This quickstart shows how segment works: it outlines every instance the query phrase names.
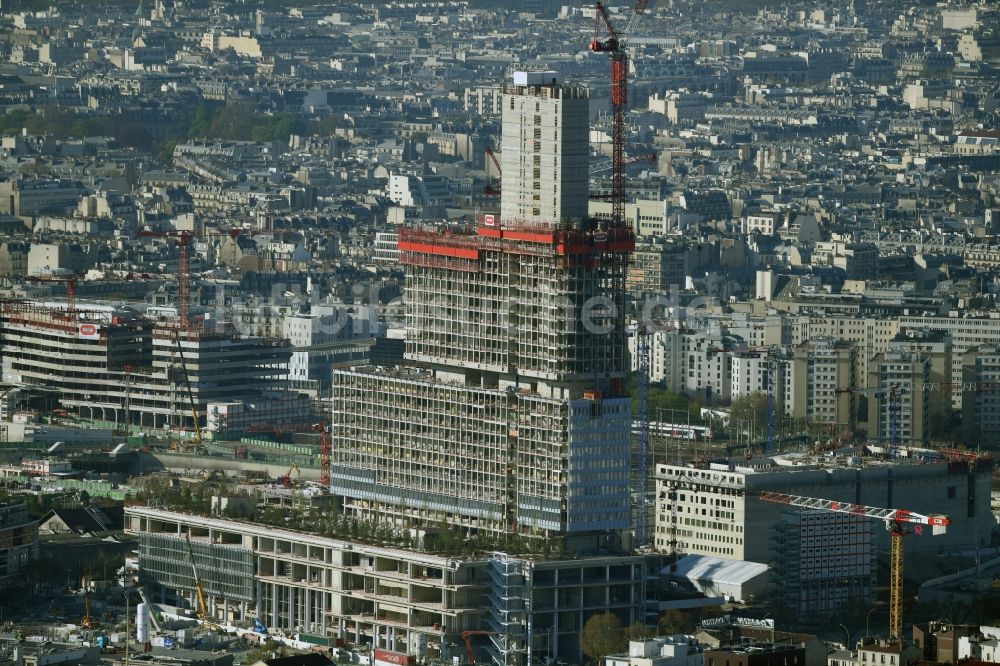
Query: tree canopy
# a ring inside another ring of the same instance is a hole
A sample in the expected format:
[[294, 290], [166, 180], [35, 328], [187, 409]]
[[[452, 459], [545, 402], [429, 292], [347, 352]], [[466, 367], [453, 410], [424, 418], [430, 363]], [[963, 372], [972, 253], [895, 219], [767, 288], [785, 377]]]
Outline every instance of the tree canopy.
[[584, 627], [581, 637], [581, 646], [584, 653], [596, 664], [600, 664], [606, 656], [624, 651], [627, 647], [627, 642], [622, 622], [617, 615], [608, 612], [591, 616]]

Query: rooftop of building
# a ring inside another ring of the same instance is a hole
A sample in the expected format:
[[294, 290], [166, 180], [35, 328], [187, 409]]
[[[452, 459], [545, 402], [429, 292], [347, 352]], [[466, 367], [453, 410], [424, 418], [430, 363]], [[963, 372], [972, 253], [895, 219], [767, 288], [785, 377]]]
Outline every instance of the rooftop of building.
[[84, 508], [58, 508], [50, 511], [39, 521], [43, 523], [55, 519], [72, 531], [80, 534], [111, 531], [124, 529], [124, 511], [122, 507], [104, 507], [91, 506]]
[[912, 645], [902, 641], [885, 641], [883, 642], [878, 642], [867, 645], [858, 646], [860, 650], [886, 654], [899, 654], [908, 647]]
[[[821, 470], [926, 468], [936, 463], [949, 463], [962, 462], [992, 468], [994, 460], [990, 454], [980, 454], [972, 450], [950, 449], [936, 449], [899, 446], [899, 458], [892, 459], [885, 456], [881, 447], [860, 445], [849, 446], [828, 445], [828, 450], [779, 453], [772, 456], [747, 459], [743, 457], [722, 458], [700, 463], [689, 463], [679, 467], [688, 473], [701, 472], [729, 472], [748, 476], [781, 472], [801, 472]], [[661, 467], [678, 469], [678, 465], [661, 465]]]
[[711, 653], [746, 654], [746, 655], [759, 654], [771, 652], [782, 652], [802, 649], [801, 645], [798, 644], [762, 642], [749, 645], [731, 646], [722, 646], [706, 651]]
[[[676, 571], [671, 575], [698, 580], [711, 580], [718, 583], [733, 584], [741, 584], [751, 580], [767, 572], [769, 568], [766, 564], [702, 555], [687, 555], [676, 562]], [[663, 573], [670, 573], [670, 569], [664, 569]]]
[[322, 654], [316, 653], [308, 653], [282, 657], [275, 657], [262, 660], [259, 663], [269, 666], [328, 666], [333, 663], [329, 658]]

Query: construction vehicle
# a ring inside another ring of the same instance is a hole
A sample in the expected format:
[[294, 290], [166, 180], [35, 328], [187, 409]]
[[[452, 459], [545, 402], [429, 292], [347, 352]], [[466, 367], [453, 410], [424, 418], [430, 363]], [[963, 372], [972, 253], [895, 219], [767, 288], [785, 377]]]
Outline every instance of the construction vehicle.
[[84, 590], [84, 616], [81, 622], [81, 626], [86, 629], [96, 629], [100, 627], [100, 623], [97, 617], [91, 615], [90, 609], [89, 598], [88, 594]]
[[890, 639], [898, 640], [902, 639], [902, 606], [904, 562], [903, 539], [908, 534], [922, 534], [924, 526], [932, 527], [932, 535], [944, 534], [951, 521], [948, 516], [940, 515], [929, 516], [903, 509], [886, 509], [825, 499], [806, 497], [774, 492], [760, 492], [759, 499], [766, 502], [794, 506], [805, 509], [838, 513], [883, 520], [891, 538], [890, 561], [890, 598], [889, 602], [890, 624]]
[[143, 603], [144, 603], [149, 607], [150, 611], [149, 617], [155, 632], [162, 633], [162, 628], [156, 616], [157, 615], [153, 610], [153, 606], [146, 596], [142, 587], [138, 586], [136, 589]]
[[185, 533], [185, 538], [187, 546], [188, 554], [193, 574], [198, 604], [197, 618], [210, 625], [210, 617], [205, 598], [203, 586], [196, 565], [192, 546], [189, 533]]
[[300, 475], [300, 471], [296, 463], [292, 463], [285, 475], [280, 476], [277, 480], [282, 486], [286, 487], [290, 487], [292, 482], [291, 475], [293, 471], [298, 475]]
[[468, 664], [476, 664], [475, 654], [472, 643], [472, 636], [492, 636], [499, 635], [498, 632], [481, 630], [467, 630], [462, 632], [461, 637], [464, 642], [466, 650]]

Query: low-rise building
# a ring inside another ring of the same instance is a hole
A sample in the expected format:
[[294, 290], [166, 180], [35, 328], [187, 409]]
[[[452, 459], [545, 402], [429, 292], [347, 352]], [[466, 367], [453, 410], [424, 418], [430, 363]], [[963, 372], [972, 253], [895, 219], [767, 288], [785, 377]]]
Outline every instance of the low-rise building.
[[38, 556], [38, 523], [28, 515], [27, 505], [21, 502], [0, 503], [0, 591], [22, 586], [27, 583], [27, 571], [29, 563]]
[[921, 658], [922, 649], [911, 643], [902, 641], [877, 641], [872, 643], [859, 645], [857, 663], [861, 666], [905, 666], [913, 663]]
[[251, 523], [200, 516], [133, 505], [126, 508], [126, 532], [139, 539], [140, 578], [152, 600], [196, 607], [196, 593], [185, 541], [189, 535], [210, 615], [217, 620], [240, 621], [257, 618], [273, 631], [300, 632], [406, 653], [419, 644], [429, 658], [465, 658], [463, 630], [493, 632], [476, 647], [499, 663], [520, 664], [530, 650], [533, 659], [558, 658], [574, 662], [581, 660], [579, 636], [591, 615], [611, 611], [627, 626], [645, 618], [648, 580], [663, 566], [660, 555], [599, 555], [563, 559], [517, 558], [498, 553], [467, 556], [446, 556], [400, 548], [371, 545]]
[[[747, 461], [720, 461], [697, 467], [662, 464], [656, 466], [655, 546], [667, 551], [675, 540], [677, 553], [707, 555], [768, 564], [779, 560], [772, 527], [790, 507], [763, 502], [758, 495], [764, 490], [888, 508], [903, 508], [921, 513], [950, 515], [952, 524], [945, 535], [906, 540], [906, 548], [911, 551], [950, 552], [985, 544], [996, 523], [990, 511], [989, 481], [994, 462], [986, 457], [963, 466], [943, 461], [921, 463], [903, 460], [889, 464], [877, 457], [864, 458], [858, 452], [844, 459], [808, 454], [790, 454]], [[888, 532], [876, 529], [871, 534], [876, 548], [888, 549]], [[848, 545], [866, 539], [850, 531]], [[809, 521], [800, 521], [803, 529], [809, 528]]]
[[719, 648], [705, 651], [704, 662], [705, 666], [806, 666], [806, 656], [804, 647], [797, 645], [773, 644], [755, 644], [746, 646]]
[[604, 666], [703, 666], [703, 647], [687, 635], [670, 635], [657, 637], [640, 641], [630, 641], [627, 653], [607, 656], [604, 661]]
[[87, 193], [86, 188], [79, 182], [61, 179], [37, 179], [16, 178], [0, 181], [0, 212], [7, 213], [17, 216], [32, 216], [47, 212], [68, 212], [76, 207], [81, 197]]

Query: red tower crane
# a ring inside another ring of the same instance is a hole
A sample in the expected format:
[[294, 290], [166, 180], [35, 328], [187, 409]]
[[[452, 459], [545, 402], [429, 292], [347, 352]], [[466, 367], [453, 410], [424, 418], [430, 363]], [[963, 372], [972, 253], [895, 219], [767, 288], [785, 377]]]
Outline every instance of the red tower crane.
[[138, 233], [139, 237], [176, 238], [180, 249], [178, 280], [178, 311], [180, 328], [185, 329], [190, 328], [190, 320], [189, 316], [190, 308], [189, 292], [190, 280], [190, 269], [189, 246], [195, 233], [186, 231], [143, 231]]
[[[626, 130], [625, 123], [628, 101], [628, 80], [629, 58], [627, 52], [628, 40], [634, 29], [638, 19], [644, 12], [649, 0], [636, 0], [631, 18], [625, 31], [618, 31], [612, 23], [608, 12], [603, 3], [598, 0], [595, 9], [595, 35], [590, 44], [590, 51], [597, 53], [606, 53], [610, 56], [611, 66], [611, 86], [610, 93], [613, 116], [612, 123], [612, 226], [618, 228], [624, 224], [625, 185], [624, 180]], [[601, 28], [603, 25], [608, 36], [601, 38]]]
[[29, 276], [28, 280], [32, 282], [65, 282], [67, 308], [67, 313], [71, 318], [75, 313], [75, 300], [77, 280], [76, 275], [69, 275], [65, 277], [55, 276]]
[[330, 484], [331, 456], [332, 450], [330, 432], [328, 425], [325, 420], [313, 425], [313, 430], [320, 433], [321, 438], [320, 461], [320, 481], [324, 488], [328, 490]]
[[925, 526], [931, 526], [933, 535], [943, 534], [951, 522], [949, 516], [939, 515], [925, 515], [903, 509], [888, 509], [818, 498], [806, 497], [774, 492], [760, 492], [759, 497], [762, 501], [799, 507], [805, 509], [847, 514], [879, 520], [883, 520], [891, 536], [890, 567], [890, 639], [902, 639], [903, 551], [903, 537], [912, 533], [920, 534]]
[[71, 275], [66, 278], [66, 287], [67, 309], [71, 317], [75, 311], [76, 280], [76, 276]]

